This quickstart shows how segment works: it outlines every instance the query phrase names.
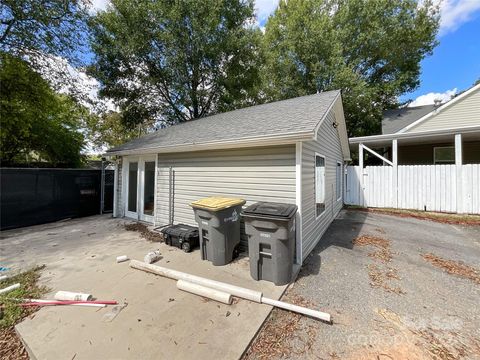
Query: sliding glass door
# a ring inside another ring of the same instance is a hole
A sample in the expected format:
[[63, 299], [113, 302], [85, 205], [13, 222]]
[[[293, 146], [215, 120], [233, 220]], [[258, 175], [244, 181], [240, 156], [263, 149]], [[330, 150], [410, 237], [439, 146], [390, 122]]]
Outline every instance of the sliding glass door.
[[155, 156], [143, 156], [139, 157], [130, 157], [126, 158], [125, 165], [124, 179], [125, 183], [125, 212], [126, 216], [135, 219], [153, 223], [154, 218], [155, 182], [156, 163]]

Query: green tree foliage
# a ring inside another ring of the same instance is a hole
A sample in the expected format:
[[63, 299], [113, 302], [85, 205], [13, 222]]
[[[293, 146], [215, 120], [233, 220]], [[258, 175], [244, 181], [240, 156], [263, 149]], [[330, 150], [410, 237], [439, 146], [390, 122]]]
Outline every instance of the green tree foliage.
[[70, 98], [56, 94], [49, 86], [47, 82], [24, 61], [3, 53], [0, 57], [0, 139], [0, 160], [3, 164], [28, 162], [33, 159], [49, 162], [55, 165], [71, 166], [75, 167], [81, 165], [81, 155], [84, 139], [79, 129], [87, 120], [90, 115], [87, 109], [80, 106]]
[[154, 127], [153, 121], [140, 123], [133, 128], [126, 127], [122, 120], [122, 114], [117, 112], [107, 112], [98, 116], [91, 116], [87, 124], [88, 134], [88, 138], [95, 149], [102, 151], [102, 150], [120, 145], [130, 140], [144, 135]]
[[80, 101], [85, 102], [89, 101], [88, 95], [80, 88], [72, 66], [78, 66], [85, 65], [83, 54], [87, 49], [88, 43], [88, 32], [87, 21], [89, 17], [88, 8], [90, 4], [90, 0], [1, 0], [0, 5], [0, 51], [21, 58], [29, 63], [31, 67], [45, 78], [55, 90], [67, 91], [73, 97]]
[[435, 37], [438, 29], [438, 9], [428, 0], [419, 6], [417, 0], [289, 0], [280, 2], [279, 7], [267, 22], [264, 40], [265, 63], [262, 74], [266, 95], [269, 100], [283, 99], [333, 89], [341, 89], [349, 134], [354, 136], [367, 135], [380, 132], [381, 111], [397, 105], [397, 97], [419, 86], [420, 61], [436, 47]]
[[109, 9], [98, 14], [91, 22], [92, 38], [92, 47], [96, 57], [92, 72], [104, 86], [101, 94], [112, 98], [120, 105], [125, 123], [132, 127], [140, 122], [155, 120], [165, 124], [185, 121], [212, 113], [236, 108], [256, 103], [259, 83], [258, 68], [260, 31], [253, 26], [254, 16], [253, 0], [240, 1], [222, 0], [147, 1], [113, 0]]
[[76, 59], [76, 52], [86, 43], [84, 34], [86, 27], [86, 20], [88, 16], [87, 6], [90, 2], [86, 0], [2, 0], [0, 4], [0, 50], [19, 56], [27, 55], [31, 60], [47, 55], [59, 56], [71, 60]]

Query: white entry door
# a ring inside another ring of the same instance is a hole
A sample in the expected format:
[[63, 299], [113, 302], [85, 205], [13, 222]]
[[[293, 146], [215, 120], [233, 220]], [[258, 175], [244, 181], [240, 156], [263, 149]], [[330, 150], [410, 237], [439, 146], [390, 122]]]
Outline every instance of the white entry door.
[[126, 160], [124, 175], [125, 193], [125, 212], [126, 216], [135, 219], [153, 223], [154, 222], [155, 192], [156, 186], [155, 182], [156, 166], [156, 156], [141, 156], [139, 157], [128, 157]]

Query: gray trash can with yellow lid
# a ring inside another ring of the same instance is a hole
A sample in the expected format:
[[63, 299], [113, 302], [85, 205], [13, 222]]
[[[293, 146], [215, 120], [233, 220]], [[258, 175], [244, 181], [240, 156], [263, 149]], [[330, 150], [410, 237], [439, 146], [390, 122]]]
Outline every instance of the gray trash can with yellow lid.
[[231, 262], [234, 257], [234, 253], [240, 242], [240, 215], [242, 207], [245, 203], [243, 199], [224, 197], [208, 197], [194, 202], [190, 204], [194, 210], [195, 218], [199, 228], [201, 259], [211, 261], [213, 265], [218, 266], [225, 265]]

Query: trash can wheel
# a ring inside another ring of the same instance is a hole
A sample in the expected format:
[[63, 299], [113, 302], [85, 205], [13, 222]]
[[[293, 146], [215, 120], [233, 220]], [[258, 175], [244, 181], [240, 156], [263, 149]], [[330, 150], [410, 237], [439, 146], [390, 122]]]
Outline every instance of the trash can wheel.
[[232, 258], [235, 259], [239, 257], [240, 251], [238, 246], [236, 246], [233, 251], [233, 253]]
[[191, 247], [189, 242], [183, 242], [182, 245], [182, 250], [187, 253], [191, 251]]

